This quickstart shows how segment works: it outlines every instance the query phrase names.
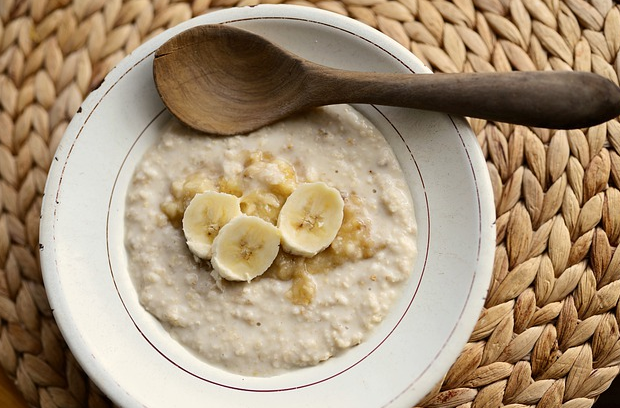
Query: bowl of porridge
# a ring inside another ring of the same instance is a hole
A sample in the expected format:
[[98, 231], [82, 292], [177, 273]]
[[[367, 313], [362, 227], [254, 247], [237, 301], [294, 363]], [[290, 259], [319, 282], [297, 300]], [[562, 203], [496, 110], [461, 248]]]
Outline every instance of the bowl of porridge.
[[41, 264], [50, 302], [67, 343], [86, 372], [117, 405], [129, 407], [205, 406], [411, 407], [423, 398], [450, 368], [473, 330], [483, 305], [491, 274], [495, 239], [493, 198], [485, 161], [473, 133], [463, 118], [402, 108], [367, 105], [333, 105], [309, 110], [248, 134], [225, 137], [201, 134], [184, 126], [165, 109], [154, 86], [152, 70], [154, 53], [164, 42], [193, 25], [226, 24], [252, 31], [314, 62], [343, 69], [430, 74], [430, 70], [401, 45], [364, 24], [333, 13], [300, 6], [262, 5], [217, 11], [188, 21], [151, 39], [122, 61], [84, 102], [57, 149], [46, 187], [41, 224]]

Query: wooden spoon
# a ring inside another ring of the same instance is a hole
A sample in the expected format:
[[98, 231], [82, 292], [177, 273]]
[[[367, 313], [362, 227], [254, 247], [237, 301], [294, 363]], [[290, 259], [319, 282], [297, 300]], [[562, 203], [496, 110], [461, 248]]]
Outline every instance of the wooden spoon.
[[620, 115], [620, 88], [608, 80], [592, 73], [576, 72], [532, 72], [433, 74], [389, 74], [345, 71], [326, 67], [305, 60], [248, 31], [224, 25], [204, 25], [189, 29], [172, 38], [156, 51], [153, 68], [155, 83], [163, 102], [176, 117], [192, 128], [214, 134], [227, 135], [247, 133], [304, 109], [337, 103], [364, 103], [415, 108], [531, 126], [563, 129], [590, 127]]

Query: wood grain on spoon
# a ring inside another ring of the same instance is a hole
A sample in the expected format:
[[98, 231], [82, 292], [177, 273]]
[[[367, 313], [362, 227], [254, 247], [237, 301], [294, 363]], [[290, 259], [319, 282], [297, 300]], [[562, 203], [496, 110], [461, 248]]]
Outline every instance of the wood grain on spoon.
[[204, 25], [192, 28], [177, 35], [161, 46], [155, 54], [153, 69], [156, 86], [165, 105], [179, 120], [198, 130], [214, 134], [227, 135], [247, 133], [301, 110], [318, 106], [341, 103], [363, 103], [407, 107], [538, 127], [565, 129], [589, 127], [612, 119], [620, 114], [620, 88], [601, 76], [583, 72], [528, 72], [437, 74], [430, 75], [373, 73], [338, 70], [307, 61], [248, 31], [224, 25]]

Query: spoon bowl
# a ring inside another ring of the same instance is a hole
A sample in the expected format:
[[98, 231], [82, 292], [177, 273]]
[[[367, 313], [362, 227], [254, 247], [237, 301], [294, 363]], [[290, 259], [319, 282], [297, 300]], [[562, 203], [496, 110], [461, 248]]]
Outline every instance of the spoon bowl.
[[611, 119], [620, 114], [620, 89], [610, 81], [596, 74], [581, 72], [519, 72], [422, 75], [357, 72], [328, 68], [303, 59], [248, 31], [225, 25], [203, 25], [191, 28], [170, 39], [157, 50], [153, 65], [155, 84], [164, 103], [177, 118], [194, 129], [213, 134], [227, 135], [247, 133], [304, 109], [338, 103], [364, 103], [422, 109], [531, 126], [563, 129], [589, 127]]
[[226, 135], [249, 132], [306, 107], [308, 103], [298, 96], [304, 93], [305, 72], [303, 61], [258, 36], [247, 31], [223, 25], [204, 25], [190, 29], [174, 37], [157, 50], [155, 55], [154, 68], [155, 83], [162, 99], [170, 111], [180, 120], [191, 127], [209, 133]]

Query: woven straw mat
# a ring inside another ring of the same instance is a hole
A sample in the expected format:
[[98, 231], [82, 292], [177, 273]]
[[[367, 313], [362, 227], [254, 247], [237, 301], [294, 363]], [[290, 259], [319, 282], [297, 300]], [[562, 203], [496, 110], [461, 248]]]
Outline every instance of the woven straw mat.
[[[589, 408], [619, 373], [620, 353], [619, 317], [620, 277], [620, 188], [620, 124], [617, 119], [592, 128], [566, 131], [544, 130], [477, 120], [469, 120], [486, 157], [494, 191], [497, 216], [497, 246], [493, 278], [485, 308], [467, 345], [442, 382], [420, 403], [419, 407]], [[191, 2], [160, 0], [0, 0], [0, 365], [33, 407], [107, 407], [112, 405], [81, 370], [66, 345], [53, 318], [43, 286], [38, 257], [38, 228], [42, 193], [53, 152], [80, 103], [118, 61], [149, 37], [196, 15], [221, 8], [255, 4], [253, 0], [198, 0]], [[313, 3], [300, 0], [292, 2], [348, 15], [381, 30], [410, 49], [436, 72], [535, 70], [590, 70], [617, 83], [620, 75], [620, 6], [611, 0], [329, 0]]]

